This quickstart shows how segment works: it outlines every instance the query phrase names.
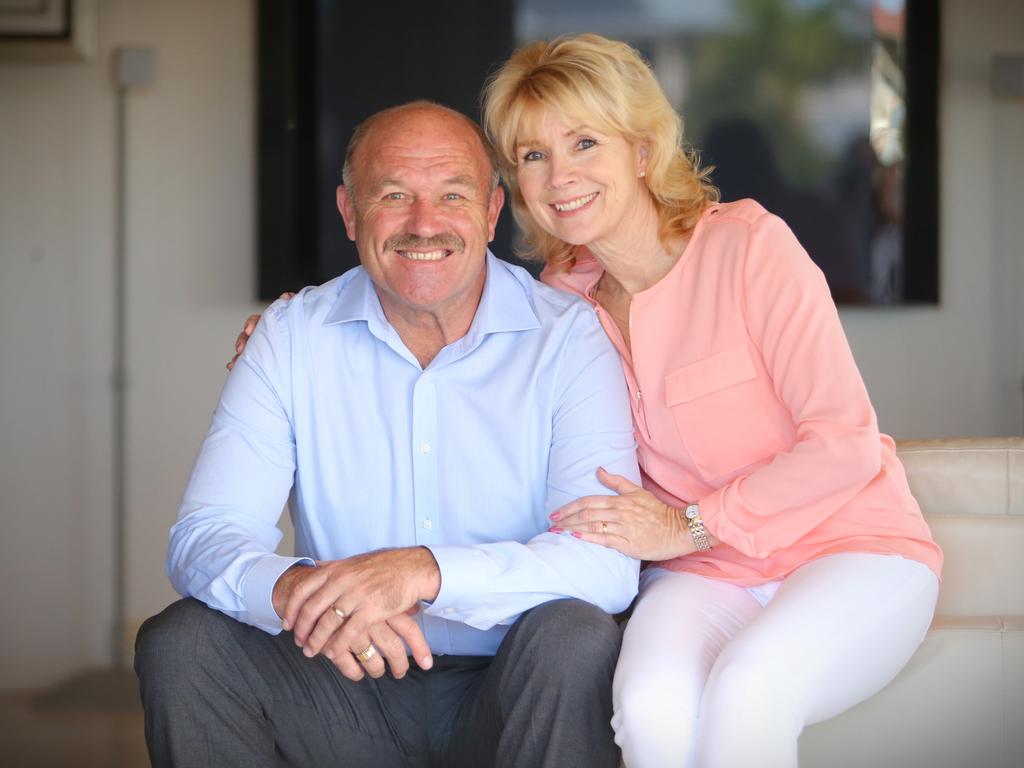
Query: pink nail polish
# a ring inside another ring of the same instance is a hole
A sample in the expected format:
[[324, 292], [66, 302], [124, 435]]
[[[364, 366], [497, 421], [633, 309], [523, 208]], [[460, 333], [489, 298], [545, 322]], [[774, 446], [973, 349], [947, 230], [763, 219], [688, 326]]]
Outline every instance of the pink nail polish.
[[571, 535], [579, 539], [582, 538], [582, 534], [574, 531]]
[[561, 528], [556, 526], [553, 526], [549, 528], [549, 532], [556, 533], [556, 534], [561, 533], [565, 530]]
[[549, 519], [553, 521], [555, 521], [559, 519], [559, 514], [556, 512], [549, 514]]

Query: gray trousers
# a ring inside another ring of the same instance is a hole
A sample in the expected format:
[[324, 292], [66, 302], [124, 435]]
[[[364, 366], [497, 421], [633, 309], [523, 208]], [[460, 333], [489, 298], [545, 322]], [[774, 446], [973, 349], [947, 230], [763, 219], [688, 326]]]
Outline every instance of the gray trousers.
[[326, 657], [305, 658], [288, 631], [275, 636], [236, 621], [190, 598], [176, 602], [142, 626], [136, 644], [135, 664], [145, 711], [146, 738], [153, 766], [202, 766], [259, 768], [265, 766], [521, 766], [525, 767], [618, 766], [619, 755], [611, 731], [611, 682], [622, 635], [614, 620], [595, 606], [576, 600], [551, 601], [526, 613], [514, 624], [494, 657], [436, 656], [433, 669], [425, 672], [412, 665], [404, 679], [396, 680], [388, 673], [376, 680], [348, 681]]

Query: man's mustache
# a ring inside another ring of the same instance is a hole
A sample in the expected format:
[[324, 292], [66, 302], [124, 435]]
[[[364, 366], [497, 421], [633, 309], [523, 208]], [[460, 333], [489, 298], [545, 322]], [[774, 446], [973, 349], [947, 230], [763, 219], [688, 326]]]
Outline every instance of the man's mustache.
[[462, 251], [465, 247], [464, 239], [453, 233], [447, 233], [425, 238], [408, 233], [404, 233], [387, 239], [384, 243], [384, 250], [406, 251], [410, 250], [427, 251], [443, 249], [453, 251]]

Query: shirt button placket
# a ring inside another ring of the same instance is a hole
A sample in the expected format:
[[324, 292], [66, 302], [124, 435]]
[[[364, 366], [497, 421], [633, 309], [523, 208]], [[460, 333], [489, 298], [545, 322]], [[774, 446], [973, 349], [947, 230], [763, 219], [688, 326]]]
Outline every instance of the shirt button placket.
[[412, 445], [413, 454], [414, 525], [413, 534], [417, 544], [429, 544], [438, 541], [434, 532], [438, 507], [438, 486], [436, 452], [437, 420], [437, 395], [434, 377], [424, 372], [416, 383], [413, 394]]

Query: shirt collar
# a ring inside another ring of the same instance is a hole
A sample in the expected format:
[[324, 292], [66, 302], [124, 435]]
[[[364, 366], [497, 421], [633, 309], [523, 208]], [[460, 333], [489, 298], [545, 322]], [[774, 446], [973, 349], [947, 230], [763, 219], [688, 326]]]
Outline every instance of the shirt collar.
[[513, 272], [512, 266], [496, 257], [488, 249], [487, 258], [487, 276], [479, 305], [467, 338], [476, 335], [483, 336], [490, 333], [528, 330], [540, 328], [541, 324], [532, 303], [532, 293]]
[[[531, 300], [532, 292], [514, 275], [512, 266], [497, 258], [488, 250], [486, 257], [487, 274], [479, 305], [467, 335], [448, 346], [458, 357], [466, 354], [480, 344], [485, 336], [492, 333], [521, 331], [540, 328], [541, 324]], [[365, 320], [371, 333], [385, 341], [397, 337], [397, 333], [386, 319], [373, 283], [364, 269], [360, 267], [352, 270], [353, 276], [340, 288], [337, 298], [323, 321], [324, 326]]]

